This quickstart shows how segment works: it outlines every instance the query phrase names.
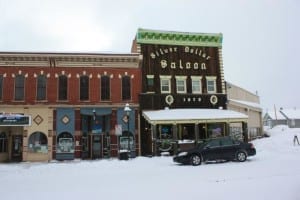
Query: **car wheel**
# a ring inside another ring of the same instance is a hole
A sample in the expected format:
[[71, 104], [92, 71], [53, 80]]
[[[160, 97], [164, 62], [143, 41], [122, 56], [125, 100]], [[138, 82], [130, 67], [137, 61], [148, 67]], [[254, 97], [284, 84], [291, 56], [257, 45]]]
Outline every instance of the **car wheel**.
[[246, 161], [247, 158], [247, 154], [243, 151], [238, 151], [236, 154], [236, 160], [240, 162], [242, 162]]
[[190, 161], [191, 165], [196, 166], [200, 165], [201, 163], [201, 157], [199, 155], [195, 154], [193, 154], [192, 156], [191, 154]]

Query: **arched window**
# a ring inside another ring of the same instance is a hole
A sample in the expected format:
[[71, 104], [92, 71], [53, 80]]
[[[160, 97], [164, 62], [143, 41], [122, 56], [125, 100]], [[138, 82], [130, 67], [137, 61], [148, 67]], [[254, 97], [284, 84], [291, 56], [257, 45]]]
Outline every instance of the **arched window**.
[[59, 84], [58, 100], [67, 100], [68, 88], [68, 81], [67, 76], [63, 75], [62, 75], [60, 76], [59, 77], [59, 81], [58, 86]]
[[110, 80], [109, 76], [104, 75], [102, 76], [101, 77], [101, 100], [110, 100]]
[[37, 100], [46, 100], [46, 90], [47, 80], [45, 75], [39, 75], [37, 79]]
[[25, 77], [22, 75], [16, 75], [15, 80], [15, 100], [19, 101], [23, 101], [24, 99], [24, 87]]
[[83, 100], [89, 100], [89, 77], [85, 75], [83, 76], [81, 76], [80, 79], [80, 98], [81, 102]]
[[7, 140], [6, 133], [5, 132], [1, 132], [0, 135], [0, 153], [6, 153], [7, 151]]
[[48, 153], [48, 143], [47, 138], [45, 134], [41, 132], [34, 132], [34, 133], [30, 135], [28, 144], [28, 148], [29, 152], [42, 153]]
[[122, 100], [131, 100], [131, 86], [130, 77], [128, 76], [123, 76], [122, 79]]

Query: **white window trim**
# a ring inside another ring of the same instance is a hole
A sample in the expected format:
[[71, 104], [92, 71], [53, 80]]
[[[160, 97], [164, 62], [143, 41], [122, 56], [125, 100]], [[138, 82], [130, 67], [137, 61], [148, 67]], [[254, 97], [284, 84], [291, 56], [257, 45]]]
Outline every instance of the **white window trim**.
[[[160, 78], [160, 87], [161, 93], [171, 93], [171, 76], [167, 76], [161, 75]], [[162, 80], [167, 80], [168, 81], [169, 89], [168, 91], [163, 91], [162, 88]]]
[[[186, 93], [187, 89], [186, 82], [187, 76], [175, 76], [176, 82], [176, 92], [179, 93]], [[184, 91], [178, 91], [177, 81], [179, 81], [177, 80], [184, 81]]]
[[192, 86], [192, 93], [195, 94], [201, 94], [202, 92], [202, 76], [191, 76], [192, 83], [194, 81], [199, 81], [200, 83], [200, 91], [193, 91], [193, 83]]
[[[206, 81], [207, 87], [206, 85], [207, 89], [207, 93], [211, 94], [216, 93], [216, 77], [214, 76], [206, 76]], [[207, 88], [208, 84], [208, 81], [214, 81], [214, 90], [212, 91], [208, 91], [208, 86]]]

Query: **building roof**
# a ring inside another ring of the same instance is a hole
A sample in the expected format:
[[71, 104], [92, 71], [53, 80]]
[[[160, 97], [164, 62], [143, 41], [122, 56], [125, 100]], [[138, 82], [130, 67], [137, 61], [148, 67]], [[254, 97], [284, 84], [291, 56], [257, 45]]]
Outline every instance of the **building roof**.
[[179, 45], [186, 46], [184, 45], [199, 46], [220, 47], [222, 46], [222, 40], [223, 38], [222, 33], [198, 33], [184, 32], [166, 31], [143, 29], [139, 28], [136, 37], [137, 43], [152, 44], [158, 44], [175, 45]]
[[283, 115], [289, 119], [300, 119], [300, 109], [280, 109], [280, 111], [282, 114]]
[[275, 116], [275, 111], [269, 111], [265, 114], [268, 115], [271, 119], [275, 120], [275, 119], [279, 120], [294, 119], [300, 119], [300, 109], [284, 109], [282, 108], [276, 111], [276, 115]]
[[260, 104], [258, 103], [251, 102], [247, 101], [238, 100], [234, 99], [229, 99], [229, 101], [236, 103], [241, 104], [245, 106], [255, 108], [261, 110], [262, 110], [262, 108]]
[[199, 123], [220, 122], [238, 122], [245, 121], [249, 118], [247, 115], [237, 112], [229, 110], [213, 109], [163, 109], [165, 110], [143, 111], [143, 115], [147, 121], [151, 124], [166, 124], [195, 123]]

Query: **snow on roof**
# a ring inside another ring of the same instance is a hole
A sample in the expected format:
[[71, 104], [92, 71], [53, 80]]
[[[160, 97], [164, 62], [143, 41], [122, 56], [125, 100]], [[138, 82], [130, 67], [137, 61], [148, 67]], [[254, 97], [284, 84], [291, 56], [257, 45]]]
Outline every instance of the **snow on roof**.
[[248, 106], [255, 108], [262, 109], [261, 105], [258, 103], [251, 102], [247, 101], [243, 101], [234, 99], [228, 99], [233, 102], [234, 102]]
[[290, 119], [300, 119], [300, 110], [298, 109], [280, 109], [280, 113], [281, 112]]
[[204, 122], [229, 121], [231, 122], [244, 121], [248, 119], [248, 116], [244, 114], [237, 112], [229, 110], [213, 109], [164, 109], [166, 110], [144, 111], [143, 110], [143, 115], [148, 122], [153, 124], [158, 123], [170, 123], [174, 122], [179, 123], [189, 123]]
[[268, 111], [266, 114], [270, 116], [271, 119], [276, 120], [274, 119], [281, 120], [285, 120], [286, 118], [278, 111], [280, 110], [276, 111], [276, 113], [275, 115], [275, 111]]

